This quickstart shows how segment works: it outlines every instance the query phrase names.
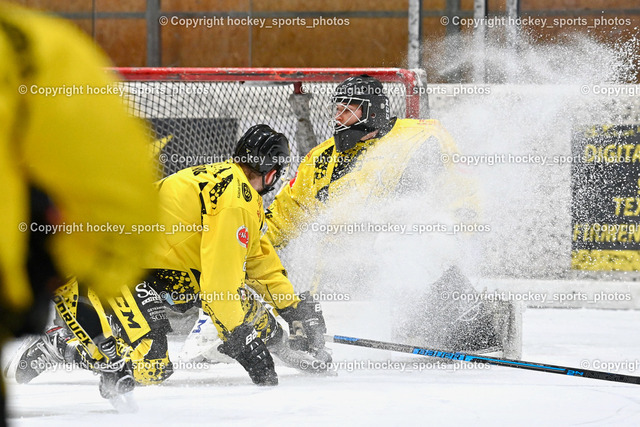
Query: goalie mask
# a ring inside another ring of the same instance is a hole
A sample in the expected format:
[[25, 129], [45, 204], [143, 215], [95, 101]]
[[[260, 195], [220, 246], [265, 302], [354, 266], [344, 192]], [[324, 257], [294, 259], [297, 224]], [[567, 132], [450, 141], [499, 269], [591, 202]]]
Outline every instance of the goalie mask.
[[[258, 193], [264, 195], [273, 189], [278, 180], [283, 174], [289, 162], [290, 154], [288, 139], [281, 133], [275, 131], [266, 124], [257, 124], [248, 129], [238, 142], [234, 152], [233, 159], [236, 163], [240, 163], [247, 166], [262, 177], [263, 190]], [[265, 182], [266, 175], [274, 169], [277, 171], [270, 183]]]
[[[361, 138], [371, 132], [380, 129], [388, 123], [390, 118], [389, 100], [380, 81], [367, 75], [363, 75], [355, 77], [350, 77], [337, 86], [332, 102], [336, 109], [333, 120], [335, 145], [338, 153], [354, 147]], [[338, 117], [346, 115], [348, 121], [349, 113], [358, 120], [354, 123], [347, 125], [338, 120]], [[359, 108], [362, 112], [361, 117], [356, 116]]]

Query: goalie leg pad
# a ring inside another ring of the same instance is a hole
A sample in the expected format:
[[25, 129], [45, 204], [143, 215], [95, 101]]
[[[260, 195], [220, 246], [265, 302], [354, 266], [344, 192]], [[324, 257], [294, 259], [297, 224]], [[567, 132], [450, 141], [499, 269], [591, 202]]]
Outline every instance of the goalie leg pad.
[[199, 316], [189, 334], [178, 357], [181, 362], [198, 362], [221, 363], [234, 363], [234, 359], [219, 352], [218, 348], [223, 342], [219, 335], [218, 331], [210, 316], [200, 309]]
[[521, 351], [520, 325], [521, 311], [518, 305], [510, 301], [497, 300], [475, 290], [469, 281], [457, 267], [450, 267], [430, 288], [421, 298], [416, 299], [418, 303], [407, 302], [408, 307], [402, 307], [404, 321], [397, 325], [395, 336], [399, 339], [412, 344], [427, 345], [454, 351], [465, 351], [475, 353], [495, 352], [510, 358], [519, 358]]

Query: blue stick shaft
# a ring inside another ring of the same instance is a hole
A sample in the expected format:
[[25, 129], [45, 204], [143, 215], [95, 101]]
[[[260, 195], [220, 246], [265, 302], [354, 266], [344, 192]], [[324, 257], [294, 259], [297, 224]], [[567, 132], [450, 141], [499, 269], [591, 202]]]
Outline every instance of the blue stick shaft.
[[325, 339], [331, 342], [342, 344], [386, 350], [407, 353], [456, 361], [463, 361], [473, 363], [478, 363], [552, 373], [601, 380], [636, 384], [640, 384], [640, 377], [621, 374], [617, 374], [599, 371], [552, 365], [494, 357], [488, 357], [459, 352], [455, 352], [380, 341], [336, 335], [325, 335]]

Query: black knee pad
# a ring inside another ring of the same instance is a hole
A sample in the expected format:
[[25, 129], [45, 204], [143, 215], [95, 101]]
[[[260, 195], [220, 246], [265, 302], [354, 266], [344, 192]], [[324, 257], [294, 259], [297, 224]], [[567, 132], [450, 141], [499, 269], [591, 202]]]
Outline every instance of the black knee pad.
[[161, 334], [165, 334], [171, 331], [171, 326], [167, 316], [163, 302], [156, 290], [146, 281], [144, 281], [135, 286], [135, 287], [132, 291], [138, 307], [146, 320], [147, 321], [152, 332], [157, 331]]

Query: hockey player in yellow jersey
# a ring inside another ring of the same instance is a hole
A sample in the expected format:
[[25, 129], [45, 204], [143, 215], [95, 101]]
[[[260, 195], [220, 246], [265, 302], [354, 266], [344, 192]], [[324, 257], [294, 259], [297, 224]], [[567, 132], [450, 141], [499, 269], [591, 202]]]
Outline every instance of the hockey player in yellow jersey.
[[[127, 114], [118, 95], [88, 95], [86, 88], [108, 88], [115, 83], [115, 77], [106, 71], [108, 60], [80, 30], [59, 20], [15, 6], [2, 3], [0, 7], [0, 124], [0, 191], [5, 201], [0, 212], [1, 243], [0, 248], [0, 342], [11, 336], [41, 332], [48, 317], [48, 306], [53, 290], [64, 282], [69, 275], [76, 275], [101, 298], [116, 295], [121, 284], [134, 282], [140, 279], [142, 259], [151, 243], [152, 235], [111, 232], [86, 232], [87, 223], [98, 227], [109, 223], [131, 228], [131, 224], [155, 224], [157, 214], [156, 195], [152, 190], [154, 177], [148, 142], [140, 122]], [[73, 96], [52, 96], [51, 90], [75, 89]], [[4, 409], [0, 401], [0, 420], [4, 420]]]
[[[255, 125], [239, 139], [233, 159], [227, 162], [203, 165], [184, 169], [157, 182], [160, 205], [159, 237], [147, 256], [147, 276], [145, 281], [102, 304], [91, 295], [79, 295], [73, 282], [59, 289], [54, 300], [58, 312], [79, 341], [84, 364], [91, 368], [104, 360], [120, 362], [109, 379], [118, 393], [110, 393], [103, 379], [100, 386], [103, 397], [111, 399], [133, 388], [132, 380], [139, 384], [155, 384], [163, 381], [174, 372], [168, 356], [166, 334], [170, 328], [160, 300], [179, 313], [193, 307], [201, 307], [214, 324], [221, 340], [220, 352], [238, 361], [247, 371], [253, 382], [260, 385], [274, 385], [278, 382], [271, 351], [292, 366], [326, 366], [331, 357], [324, 349], [323, 334], [326, 330], [319, 303], [296, 295], [276, 252], [264, 235], [264, 213], [261, 196], [273, 188], [289, 160], [288, 139], [266, 125]], [[295, 335], [291, 341], [298, 348], [290, 348], [274, 315], [278, 314], [289, 323]], [[43, 371], [28, 369], [16, 369], [16, 379], [23, 383], [29, 382]], [[79, 355], [69, 346], [77, 344], [68, 339], [62, 351], [66, 361], [77, 361]], [[79, 319], [79, 310], [89, 310], [83, 300], [89, 303], [98, 316], [84, 316], [85, 322]], [[273, 307], [274, 314], [267, 309], [261, 300]], [[47, 332], [62, 335], [58, 328]], [[82, 339], [84, 335], [101, 339]]]
[[305, 348], [315, 354], [321, 353], [325, 362], [328, 356], [324, 351], [324, 321], [319, 303], [296, 296], [283, 267], [272, 245], [264, 235], [264, 211], [261, 196], [273, 188], [289, 160], [288, 142], [285, 136], [276, 132], [266, 125], [256, 125], [248, 130], [240, 139], [232, 161], [188, 168], [158, 182], [161, 205], [161, 221], [166, 233], [154, 250], [150, 265], [152, 287], [175, 309], [181, 311], [192, 306], [200, 306], [213, 321], [223, 342], [219, 350], [242, 364], [256, 384], [277, 384], [277, 378], [269, 351], [263, 342], [270, 341], [280, 345], [282, 333], [275, 320], [255, 299], [254, 293], [245, 289], [244, 282], [291, 325], [295, 322], [302, 324], [307, 340]]
[[[421, 186], [429, 184], [438, 189], [439, 204], [444, 205], [456, 221], [477, 221], [479, 206], [475, 183], [452, 162], [446, 162], [459, 152], [454, 140], [438, 120], [399, 119], [390, 117], [389, 101], [384, 88], [378, 80], [366, 75], [348, 78], [337, 86], [332, 101], [335, 107], [334, 135], [310, 151], [299, 165], [295, 178], [283, 187], [267, 210], [266, 219], [268, 226], [267, 236], [276, 248], [283, 247], [293, 240], [325, 211], [328, 205], [358, 198], [361, 205], [409, 190], [421, 197]], [[404, 313], [414, 312], [405, 319], [395, 319], [403, 324], [399, 331], [415, 331], [399, 338], [416, 340], [416, 336], [435, 335], [424, 331], [436, 329], [441, 341], [428, 343], [455, 350], [496, 349], [500, 344], [493, 327], [490, 310], [479, 307], [443, 305], [439, 293], [454, 291], [466, 293], [475, 293], [469, 281], [456, 267], [452, 265], [432, 287], [425, 283], [425, 295], [414, 295], [411, 299], [423, 308], [414, 310], [405, 307]], [[464, 322], [457, 321], [458, 314], [468, 310], [480, 314]], [[348, 213], [342, 211], [340, 221], [349, 222]], [[322, 271], [323, 260], [317, 260]], [[428, 313], [423, 309], [429, 307]]]

